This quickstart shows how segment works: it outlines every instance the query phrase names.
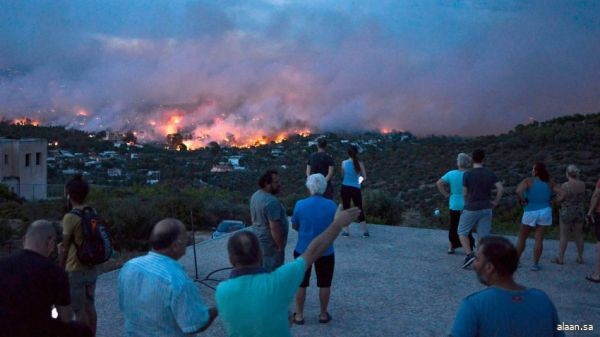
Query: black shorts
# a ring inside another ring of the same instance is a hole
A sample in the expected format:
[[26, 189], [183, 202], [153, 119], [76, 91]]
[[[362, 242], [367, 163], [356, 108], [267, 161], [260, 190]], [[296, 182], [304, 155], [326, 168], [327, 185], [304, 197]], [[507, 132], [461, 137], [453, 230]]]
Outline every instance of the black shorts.
[[343, 209], [350, 209], [351, 200], [355, 207], [358, 207], [361, 211], [358, 220], [360, 222], [366, 221], [363, 208], [362, 200], [362, 196], [361, 189], [352, 186], [342, 185], [340, 192], [341, 200], [342, 198]]
[[[315, 261], [314, 263], [317, 279], [317, 286], [320, 288], [327, 288], [331, 287], [335, 263], [335, 253], [327, 256], [322, 256]], [[300, 285], [301, 288], [305, 288], [309, 286], [309, 283], [312, 269], [312, 265], [308, 267], [308, 268]], [[301, 254], [295, 251], [293, 252], [294, 258], [298, 258]]]

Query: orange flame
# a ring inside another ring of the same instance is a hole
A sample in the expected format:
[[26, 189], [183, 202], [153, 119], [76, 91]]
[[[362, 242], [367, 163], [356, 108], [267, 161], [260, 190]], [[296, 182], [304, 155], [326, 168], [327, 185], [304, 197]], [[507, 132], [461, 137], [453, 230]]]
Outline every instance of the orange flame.
[[89, 115], [89, 112], [82, 108], [80, 109], [78, 109], [76, 113], [76, 116], [81, 116], [85, 117]]
[[38, 120], [32, 119], [25, 117], [18, 119], [14, 119], [13, 122], [14, 125], [19, 125], [23, 126], [28, 125], [36, 126], [36, 127], [40, 125], [40, 123]]

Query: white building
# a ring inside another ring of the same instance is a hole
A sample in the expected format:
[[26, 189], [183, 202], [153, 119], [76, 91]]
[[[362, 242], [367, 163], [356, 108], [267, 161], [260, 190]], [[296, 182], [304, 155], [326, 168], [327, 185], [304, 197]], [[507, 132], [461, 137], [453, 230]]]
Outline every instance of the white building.
[[0, 139], [0, 182], [8, 186], [9, 190], [26, 199], [32, 200], [47, 199], [47, 140], [43, 139]]

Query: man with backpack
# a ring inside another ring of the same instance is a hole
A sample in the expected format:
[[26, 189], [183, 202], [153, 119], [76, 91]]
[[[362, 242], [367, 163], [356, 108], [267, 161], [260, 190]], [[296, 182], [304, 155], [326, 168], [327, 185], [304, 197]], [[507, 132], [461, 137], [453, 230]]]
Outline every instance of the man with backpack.
[[[103, 234], [107, 235], [106, 229], [101, 220], [97, 218], [95, 211], [86, 205], [85, 201], [89, 192], [89, 186], [79, 173], [66, 183], [65, 188], [69, 211], [63, 218], [62, 222], [63, 230], [63, 247], [60, 262], [67, 272], [69, 278], [72, 309], [75, 315], [75, 319], [89, 326], [95, 336], [97, 321], [97, 316], [94, 303], [95, 297], [95, 288], [97, 276], [96, 264], [106, 261], [112, 252], [110, 245], [104, 249], [104, 243], [100, 242]], [[108, 240], [107, 236], [103, 239]]]

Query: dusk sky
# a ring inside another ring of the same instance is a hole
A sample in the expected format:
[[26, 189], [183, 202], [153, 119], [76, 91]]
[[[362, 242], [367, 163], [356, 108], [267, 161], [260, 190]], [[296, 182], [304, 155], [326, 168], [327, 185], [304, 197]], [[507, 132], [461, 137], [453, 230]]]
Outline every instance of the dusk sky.
[[600, 1], [233, 1], [184, 1], [118, 0], [110, 1], [0, 0], [0, 117], [7, 119], [26, 117], [38, 119], [47, 124], [74, 126], [88, 130], [145, 130], [150, 138], [164, 136], [164, 126], [176, 115], [180, 129], [211, 139], [308, 129], [314, 132], [395, 129], [410, 131], [418, 135], [435, 134], [477, 135], [504, 132], [530, 119], [543, 120], [562, 115], [600, 112]]

